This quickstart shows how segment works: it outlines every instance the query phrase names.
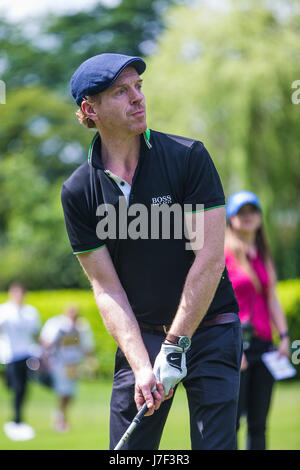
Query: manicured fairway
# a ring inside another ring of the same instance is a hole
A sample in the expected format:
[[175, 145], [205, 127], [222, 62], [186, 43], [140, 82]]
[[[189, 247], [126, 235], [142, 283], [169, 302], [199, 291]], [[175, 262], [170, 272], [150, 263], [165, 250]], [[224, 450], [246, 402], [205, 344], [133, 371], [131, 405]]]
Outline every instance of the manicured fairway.
[[[56, 400], [51, 391], [37, 384], [31, 384], [25, 411], [25, 420], [34, 427], [37, 436], [33, 439], [25, 442], [15, 442], [8, 439], [3, 431], [3, 424], [11, 419], [10, 397], [1, 376], [0, 381], [0, 450], [22, 449], [47, 450], [101, 450], [108, 449], [108, 414], [111, 386], [110, 382], [99, 380], [81, 383], [77, 398], [70, 411], [71, 431], [65, 434], [59, 434], [51, 429], [51, 415], [55, 407]], [[300, 449], [300, 382], [283, 382], [276, 384], [271, 412], [269, 417], [268, 448], [285, 450], [292, 449]], [[184, 389], [179, 387], [167, 422], [161, 443], [160, 450], [167, 450], [174, 449], [183, 450], [190, 449], [189, 434], [188, 411]], [[243, 425], [239, 436], [241, 447], [245, 439], [245, 425]]]

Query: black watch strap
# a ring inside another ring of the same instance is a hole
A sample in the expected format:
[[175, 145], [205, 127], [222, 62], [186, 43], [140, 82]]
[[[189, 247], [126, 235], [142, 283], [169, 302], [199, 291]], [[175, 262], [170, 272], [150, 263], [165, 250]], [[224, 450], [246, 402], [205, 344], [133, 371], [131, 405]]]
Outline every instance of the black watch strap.
[[289, 332], [287, 331], [279, 335], [281, 340], [286, 337], [289, 337]]

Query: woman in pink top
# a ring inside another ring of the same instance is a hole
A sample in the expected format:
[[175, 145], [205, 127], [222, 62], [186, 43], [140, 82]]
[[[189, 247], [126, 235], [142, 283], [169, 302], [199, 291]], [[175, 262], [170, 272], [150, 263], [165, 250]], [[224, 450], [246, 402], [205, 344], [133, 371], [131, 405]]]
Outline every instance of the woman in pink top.
[[260, 356], [265, 352], [274, 349], [272, 342], [272, 324], [277, 330], [281, 340], [278, 349], [279, 354], [289, 355], [289, 338], [286, 320], [277, 298], [275, 290], [276, 280], [276, 275], [265, 237], [262, 220], [261, 207], [258, 197], [249, 191], [239, 191], [229, 197], [227, 204], [227, 227], [225, 245], [225, 259], [230, 279], [233, 285], [240, 310], [240, 318], [243, 330], [244, 352], [241, 369], [241, 377], [237, 429], [239, 429], [239, 422], [241, 414], [246, 414], [248, 427], [247, 450], [258, 450], [265, 449], [265, 431], [274, 380], [262, 361]]

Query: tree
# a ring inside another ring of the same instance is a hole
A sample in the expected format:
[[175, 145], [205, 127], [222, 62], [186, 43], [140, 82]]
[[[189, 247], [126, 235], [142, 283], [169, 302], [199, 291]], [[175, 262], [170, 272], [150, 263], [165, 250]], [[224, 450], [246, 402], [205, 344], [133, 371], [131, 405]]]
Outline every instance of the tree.
[[[176, 0], [124, 0], [114, 7], [106, 6], [100, 2], [91, 10], [57, 16], [52, 14], [36, 19], [29, 20], [24, 24], [10, 24], [0, 19], [0, 74], [10, 90], [25, 86], [45, 86], [52, 90], [58, 90], [64, 95], [69, 96], [69, 81], [74, 70], [87, 58], [105, 52], [111, 52], [146, 56], [153, 51], [154, 41], [163, 29], [163, 24], [161, 12]], [[1, 62], [3, 71], [1, 72]]]
[[5, 82], [7, 91], [6, 105], [1, 105], [0, 124], [0, 157], [1, 161], [0, 180], [0, 249], [1, 261], [0, 286], [5, 289], [8, 283], [15, 278], [26, 280], [29, 288], [43, 288], [73, 286], [87, 286], [87, 281], [78, 266], [78, 262], [72, 254], [66, 234], [60, 199], [61, 184], [87, 156], [87, 151], [94, 131], [89, 132], [79, 124], [74, 114], [77, 108], [69, 92], [69, 80], [76, 67], [89, 56], [109, 51], [135, 55], [148, 54], [154, 39], [163, 27], [161, 11], [174, 0], [124, 0], [112, 9], [99, 2], [92, 10], [58, 16], [52, 15], [28, 21], [24, 24], [13, 24], [0, 19], [0, 78]]
[[0, 251], [1, 261], [0, 282], [1, 288], [6, 288], [9, 282], [17, 278], [26, 282], [29, 288], [50, 288], [77, 285], [87, 286], [87, 282], [81, 271], [69, 245], [65, 228], [60, 196], [62, 182], [87, 156], [87, 147], [92, 135], [80, 126], [74, 115], [74, 107], [67, 103], [58, 95], [51, 94], [48, 89], [36, 88], [26, 88], [8, 94], [6, 102], [1, 109], [5, 110], [0, 117], [0, 151], [1, 159], [0, 182]]
[[299, 121], [300, 107], [292, 103], [292, 83], [300, 78], [299, 71], [300, 46], [299, 39], [299, 1], [285, 3], [286, 14], [263, 0], [247, 1], [231, 1], [228, 10], [213, 11], [206, 7], [174, 7], [169, 12], [166, 32], [160, 37], [158, 52], [151, 58], [144, 78], [148, 107], [149, 124], [155, 128], [177, 134], [183, 134], [203, 141], [212, 155], [223, 181], [226, 196], [238, 189], [250, 189], [257, 193], [262, 200], [274, 254], [281, 277], [292, 277], [300, 274], [300, 254], [298, 249], [300, 238], [300, 165], [299, 152], [300, 144]]

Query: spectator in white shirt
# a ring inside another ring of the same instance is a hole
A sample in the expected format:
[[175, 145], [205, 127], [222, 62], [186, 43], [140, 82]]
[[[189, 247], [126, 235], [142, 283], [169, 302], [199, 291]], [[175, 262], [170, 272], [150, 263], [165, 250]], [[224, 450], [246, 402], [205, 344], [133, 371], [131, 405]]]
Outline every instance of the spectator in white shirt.
[[22, 440], [33, 437], [34, 433], [31, 427], [22, 422], [22, 414], [28, 379], [26, 362], [32, 355], [32, 350], [41, 326], [39, 313], [35, 307], [24, 303], [24, 299], [26, 291], [23, 285], [19, 283], [13, 283], [8, 289], [9, 300], [0, 305], [0, 362], [5, 365], [6, 376], [8, 386], [13, 390], [13, 406], [14, 414], [13, 421], [5, 424], [4, 430], [11, 439], [18, 440]]
[[69, 427], [67, 420], [67, 410], [71, 401], [75, 394], [79, 377], [79, 366], [86, 355], [92, 355], [94, 347], [94, 343], [91, 329], [89, 324], [86, 319], [79, 317], [79, 311], [76, 306], [72, 305], [67, 307], [62, 315], [58, 315], [51, 318], [47, 321], [42, 329], [40, 337], [40, 341], [45, 349], [45, 353], [52, 378], [54, 390], [59, 399], [58, 410], [55, 416], [54, 426], [56, 431], [60, 432], [64, 432], [68, 431]]

